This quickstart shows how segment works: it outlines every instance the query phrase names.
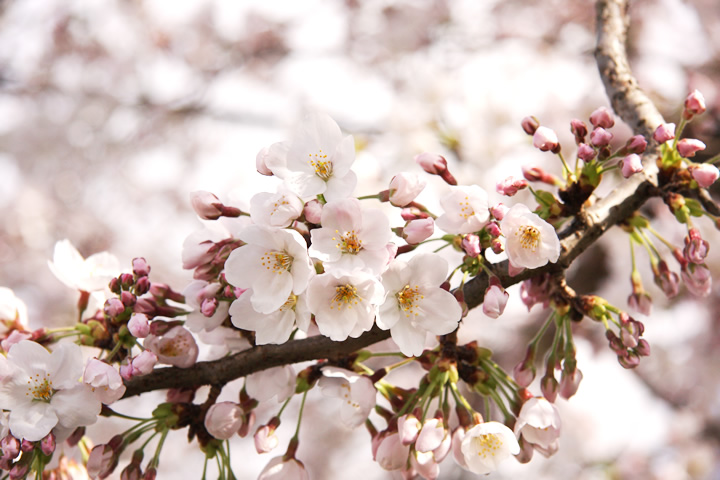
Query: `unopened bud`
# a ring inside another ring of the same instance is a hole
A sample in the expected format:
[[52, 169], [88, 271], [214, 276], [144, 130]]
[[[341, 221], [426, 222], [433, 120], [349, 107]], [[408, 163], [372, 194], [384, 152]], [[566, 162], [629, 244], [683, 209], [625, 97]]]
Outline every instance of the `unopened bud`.
[[576, 144], [580, 145], [580, 144], [584, 143], [586, 135], [587, 135], [588, 131], [586, 124], [581, 120], [577, 119], [573, 119], [571, 122], [571, 131], [575, 137]]
[[526, 116], [521, 120], [521, 125], [524, 131], [529, 135], [534, 135], [540, 124], [537, 118], [533, 116]]
[[660, 144], [664, 143], [675, 138], [675, 123], [665, 123], [658, 126], [653, 134], [653, 139]]
[[590, 117], [590, 121], [593, 126], [597, 128], [599, 127], [605, 129], [610, 128], [614, 126], [614, 118], [613, 114], [610, 110], [605, 107], [600, 107], [592, 113]]
[[697, 152], [705, 149], [706, 147], [705, 143], [696, 139], [684, 138], [679, 140], [676, 147], [679, 154], [684, 158], [689, 158], [694, 157]]
[[696, 89], [688, 95], [685, 101], [684, 106], [683, 117], [687, 120], [692, 119], [694, 115], [700, 115], [706, 111], [706, 107], [705, 100], [702, 94]]
[[539, 126], [533, 135], [533, 145], [541, 151], [550, 151], [557, 154], [560, 150], [560, 146], [558, 138], [555, 132], [547, 127]]

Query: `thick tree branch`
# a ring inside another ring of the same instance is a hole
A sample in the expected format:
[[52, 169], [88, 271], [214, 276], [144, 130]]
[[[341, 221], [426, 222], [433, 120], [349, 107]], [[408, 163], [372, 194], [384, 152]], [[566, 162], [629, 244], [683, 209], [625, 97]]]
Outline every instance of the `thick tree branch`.
[[[231, 380], [272, 367], [310, 360], [343, 356], [388, 338], [390, 333], [376, 327], [356, 339], [336, 343], [325, 337], [315, 337], [287, 342], [281, 345], [262, 345], [214, 362], [201, 362], [187, 369], [171, 368], [158, 369], [146, 376], [135, 378], [127, 383], [126, 397], [153, 390], [211, 384], [224, 384]], [[616, 113], [637, 133], [650, 138], [654, 129], [664, 120], [648, 98], [639, 88], [630, 70], [624, 45], [627, 37], [627, 0], [599, 0], [597, 4], [597, 41], [596, 60], [607, 94]], [[541, 273], [563, 271], [608, 229], [624, 220], [650, 198], [658, 194], [656, 158], [657, 146], [646, 151], [644, 174], [632, 176], [606, 197], [585, 209], [560, 234], [562, 248], [559, 262], [512, 277], [507, 274], [507, 262], [496, 265], [495, 271], [506, 287]], [[486, 276], [479, 276], [467, 283], [464, 288], [465, 300], [471, 309], [482, 303], [488, 283]]]

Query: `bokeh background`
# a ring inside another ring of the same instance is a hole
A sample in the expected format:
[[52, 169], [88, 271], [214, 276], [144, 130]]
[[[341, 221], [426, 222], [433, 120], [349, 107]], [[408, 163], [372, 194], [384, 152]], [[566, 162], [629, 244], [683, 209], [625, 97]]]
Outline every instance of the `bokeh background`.
[[[255, 192], [274, 189], [278, 180], [257, 175], [254, 160], [261, 147], [286, 139], [308, 110], [325, 110], [357, 141], [358, 195], [378, 192], [397, 171], [420, 172], [412, 157], [423, 150], [444, 154], [460, 183], [476, 183], [494, 193], [494, 184], [529, 163], [559, 173], [555, 159], [534, 150], [518, 123], [530, 113], [558, 132], [568, 152], [573, 146], [568, 120], [587, 117], [597, 106], [608, 105], [594, 62], [594, 5], [586, 0], [305, 0], [3, 0], [0, 9], [0, 285], [9, 287], [28, 304], [32, 327], [71, 324], [76, 297], [46, 268], [55, 242], [68, 237], [85, 256], [107, 249], [129, 267], [131, 258], [143, 255], [153, 267], [152, 278], [182, 288], [192, 279], [179, 262], [183, 239], [201, 226], [187, 201], [192, 190], [211, 190], [227, 203], [243, 207]], [[560, 451], [550, 460], [537, 455], [528, 466], [508, 461], [493, 478], [576, 479], [720, 479], [720, 378], [717, 289], [701, 302], [685, 293], [669, 302], [653, 285], [646, 257], [640, 257], [641, 269], [655, 301], [654, 315], [642, 317], [653, 352], [636, 371], [623, 370], [607, 347], [601, 328], [587, 320], [579, 327], [579, 364], [586, 378], [572, 401], [558, 401], [564, 424]], [[633, 2], [629, 50], [635, 75], [669, 121], [675, 121], [686, 92], [698, 87], [708, 100], [708, 112], [687, 131], [706, 142], [711, 155], [719, 151], [720, 10], [714, 0], [641, 0]], [[346, 431], [325, 414], [334, 404], [316, 395], [308, 407], [299, 455], [314, 479], [393, 479], [373, 462], [366, 431]], [[624, 309], [630, 291], [627, 236], [613, 230], [572, 267], [569, 284], [582, 293], [594, 291]], [[508, 370], [523, 356], [524, 345], [544, 318], [538, 310], [528, 313], [513, 287], [507, 313], [495, 321], [474, 310], [461, 329], [461, 340], [479, 339]], [[203, 458], [178, 431], [164, 451], [159, 478], [200, 478]], [[238, 479], [254, 479], [271, 456], [258, 456], [247, 438], [232, 453]], [[669, 240], [680, 243], [685, 232], [653, 201], [645, 208]], [[148, 413], [163, 394], [148, 394], [117, 410]], [[445, 187], [433, 177], [421, 200], [432, 206]], [[93, 429], [97, 441], [106, 441], [122, 422], [103, 422]], [[442, 465], [441, 479], [474, 478], [448, 461]], [[720, 259], [714, 246], [709, 266], [717, 273]], [[620, 124], [613, 131], [620, 142], [630, 131]], [[715, 236], [711, 222], [700, 224], [706, 238]], [[289, 421], [279, 431], [285, 441], [293, 429]], [[523, 193], [505, 203], [531, 200]]]

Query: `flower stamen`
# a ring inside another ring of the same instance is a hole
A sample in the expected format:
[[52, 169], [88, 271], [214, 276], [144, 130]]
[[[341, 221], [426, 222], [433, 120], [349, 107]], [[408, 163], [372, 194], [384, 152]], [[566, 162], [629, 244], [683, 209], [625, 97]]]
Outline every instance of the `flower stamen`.
[[464, 202], [459, 202], [460, 209], [459, 216], [464, 219], [467, 219], [475, 215], [474, 209], [470, 206], [469, 201], [469, 196], [465, 196]]
[[420, 293], [418, 284], [413, 287], [406, 285], [403, 289], [396, 293], [396, 297], [400, 308], [405, 312], [406, 317], [410, 317], [410, 315], [418, 316], [417, 305], [418, 300], [424, 299], [424, 295]]
[[473, 439], [474, 443], [476, 444], [478, 455], [485, 459], [489, 457], [487, 456], [495, 457], [502, 446], [503, 443], [501, 438], [497, 435], [489, 434], [481, 435]]
[[336, 286], [336, 293], [331, 301], [330, 309], [334, 309], [336, 303], [338, 310], [341, 310], [343, 305], [347, 306], [348, 309], [352, 309], [352, 305], [357, 305], [362, 298], [357, 293], [357, 287], [348, 284]]
[[319, 153], [315, 154], [307, 154], [311, 158], [308, 162], [315, 170], [317, 176], [326, 181], [332, 177], [333, 171], [333, 165], [331, 160], [327, 160], [327, 154], [323, 154], [320, 148]]
[[529, 225], [525, 225], [518, 228], [515, 233], [516, 236], [520, 235], [520, 245], [523, 249], [530, 250], [535, 252], [540, 243], [540, 233], [539, 229], [533, 226]]
[[288, 298], [284, 304], [278, 310], [283, 311], [294, 310], [297, 303], [298, 298], [295, 294], [291, 293], [290, 294]]
[[34, 378], [30, 377], [28, 381], [28, 391], [25, 396], [32, 396], [34, 400], [47, 402], [50, 401], [54, 393], [54, 390], [52, 386], [52, 380], [50, 380], [50, 374], [46, 373], [44, 378], [40, 379], [40, 373], [36, 373]]
[[261, 259], [261, 265], [265, 267], [268, 270], [272, 270], [272, 273], [276, 273], [281, 274], [285, 272], [289, 272], [292, 266], [293, 258], [285, 252], [277, 251], [273, 251], [269, 252], [265, 252]]
[[[351, 254], [355, 254], [359, 253], [362, 248], [362, 240], [358, 238], [357, 234], [355, 230], [351, 230], [343, 235], [339, 235], [340, 239], [335, 247], [340, 248], [343, 253]], [[332, 241], [337, 241], [337, 237], [332, 237]], [[334, 233], [339, 234], [338, 229]]]

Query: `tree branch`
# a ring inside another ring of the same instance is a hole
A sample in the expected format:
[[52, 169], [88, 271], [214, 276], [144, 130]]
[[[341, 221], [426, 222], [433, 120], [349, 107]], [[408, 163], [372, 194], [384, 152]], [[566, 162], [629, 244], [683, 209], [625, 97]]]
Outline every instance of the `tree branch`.
[[[157, 369], [148, 375], [135, 378], [128, 382], [125, 398], [153, 390], [225, 383], [231, 380], [272, 367], [305, 361], [343, 356], [388, 338], [391, 334], [376, 327], [357, 338], [337, 343], [323, 336], [291, 341], [281, 345], [268, 345], [258, 346], [214, 362], [201, 362], [187, 369], [173, 367]], [[653, 144], [645, 154], [645, 171], [628, 179], [606, 197], [585, 209], [559, 234], [561, 241], [561, 255], [557, 263], [533, 270], [527, 270], [512, 278], [507, 273], [507, 260], [493, 267], [505, 287], [542, 273], [563, 271], [608, 229], [627, 218], [651, 197], [658, 194], [656, 158], [657, 146]], [[607, 94], [616, 113], [637, 133], [651, 139], [654, 130], [664, 119], [649, 99], [639, 88], [631, 72], [624, 47], [627, 35], [627, 0], [599, 0], [597, 4], [597, 38], [596, 60]], [[485, 275], [473, 278], [464, 287], [465, 300], [469, 308], [474, 308], [482, 303], [489, 281]]]

